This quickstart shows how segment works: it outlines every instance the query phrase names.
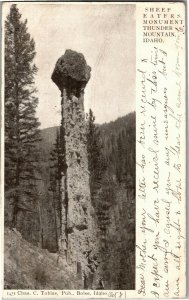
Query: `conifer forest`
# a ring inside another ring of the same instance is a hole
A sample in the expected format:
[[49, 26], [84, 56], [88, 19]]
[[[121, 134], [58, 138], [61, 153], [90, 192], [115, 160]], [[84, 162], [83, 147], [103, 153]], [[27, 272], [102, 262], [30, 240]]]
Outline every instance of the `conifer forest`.
[[[60, 125], [41, 128], [40, 119], [37, 114], [40, 97], [36, 80], [39, 71], [36, 61], [37, 53], [35, 39], [30, 33], [26, 15], [19, 10], [19, 4], [10, 4], [4, 27], [4, 147], [5, 151], [4, 180], [5, 197], [4, 208], [4, 289], [64, 289], [131, 290], [135, 289], [135, 140], [135, 128], [136, 120], [135, 111], [126, 112], [109, 122], [100, 123], [92, 108], [86, 110], [85, 105], [87, 98], [86, 88], [90, 90], [89, 82], [93, 79], [94, 67], [90, 67], [90, 55], [62, 45], [63, 49], [60, 56], [54, 57], [54, 70], [49, 69], [45, 85], [53, 84], [53, 88], [59, 92]], [[102, 107], [104, 99], [100, 99]]]

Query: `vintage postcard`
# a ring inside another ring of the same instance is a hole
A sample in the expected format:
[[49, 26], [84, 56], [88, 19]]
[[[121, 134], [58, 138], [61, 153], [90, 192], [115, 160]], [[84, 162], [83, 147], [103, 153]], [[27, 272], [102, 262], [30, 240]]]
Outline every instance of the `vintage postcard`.
[[186, 53], [185, 3], [179, 2], [9, 2], [2, 3], [2, 40], [1, 147], [1, 289], [3, 299], [53, 298], [150, 298], [184, 298], [186, 293], [186, 114]]

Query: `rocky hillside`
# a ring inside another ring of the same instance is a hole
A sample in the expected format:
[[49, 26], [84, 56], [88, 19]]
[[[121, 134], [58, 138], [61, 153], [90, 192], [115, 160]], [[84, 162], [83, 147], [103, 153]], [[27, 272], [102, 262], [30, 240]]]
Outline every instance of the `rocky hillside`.
[[75, 286], [81, 287], [81, 283], [74, 273], [73, 274], [67, 264], [58, 254], [50, 253], [46, 250], [43, 250], [35, 246], [23, 239], [21, 235], [18, 231], [5, 228], [5, 244], [4, 249], [5, 257], [4, 262], [5, 260], [4, 271], [5, 269], [4, 285], [5, 289], [74, 289], [74, 285]]

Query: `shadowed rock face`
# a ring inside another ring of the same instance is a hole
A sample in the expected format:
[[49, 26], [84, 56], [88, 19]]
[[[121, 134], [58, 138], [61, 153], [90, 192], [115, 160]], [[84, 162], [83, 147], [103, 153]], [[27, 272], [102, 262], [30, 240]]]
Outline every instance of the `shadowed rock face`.
[[66, 50], [64, 55], [61, 56], [58, 60], [56, 64], [51, 78], [61, 91], [62, 91], [64, 87], [65, 87], [77, 96], [79, 96], [80, 93], [82, 89], [84, 89], [86, 85], [90, 78], [90, 74], [91, 70], [90, 66], [88, 66], [84, 57], [83, 54], [70, 50]]

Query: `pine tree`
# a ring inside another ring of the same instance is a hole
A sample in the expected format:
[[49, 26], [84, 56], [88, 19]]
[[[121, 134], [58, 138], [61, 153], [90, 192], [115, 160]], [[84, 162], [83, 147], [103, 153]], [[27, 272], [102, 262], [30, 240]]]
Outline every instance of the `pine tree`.
[[90, 174], [90, 182], [91, 198], [94, 205], [95, 205], [95, 195], [97, 191], [101, 188], [102, 182], [102, 175], [105, 169], [105, 162], [102, 156], [100, 136], [100, 133], [97, 126], [95, 124], [95, 118], [91, 109], [89, 111], [88, 120], [87, 141], [88, 161], [89, 168]]
[[62, 221], [62, 200], [61, 181], [63, 172], [65, 157], [65, 152], [63, 148], [63, 137], [62, 126], [57, 130], [56, 139], [54, 146], [50, 154], [50, 169], [51, 167], [50, 176], [50, 186], [49, 190], [52, 192], [52, 196], [54, 212], [55, 228], [56, 237], [57, 251], [58, 249], [58, 240], [60, 233], [61, 235]]
[[61, 139], [61, 137], [59, 129], [58, 128], [56, 136], [56, 140], [53, 148], [50, 154], [50, 159], [51, 163], [50, 166], [51, 170], [50, 175], [50, 190], [53, 192], [58, 192], [58, 194], [61, 194], [61, 181], [63, 164], [64, 158], [64, 154], [62, 150]]
[[36, 144], [40, 139], [39, 134], [40, 132], [38, 128], [40, 124], [35, 116], [38, 103], [38, 99], [35, 95], [37, 91], [34, 85], [34, 79], [37, 72], [37, 68], [33, 62], [36, 53], [34, 41], [28, 32], [27, 25], [27, 20], [21, 21], [21, 15], [16, 5], [12, 4], [10, 10], [10, 12], [5, 22], [5, 192], [13, 191], [11, 195], [13, 208], [12, 226], [16, 226], [17, 213], [21, 209], [29, 209], [30, 203], [36, 199], [36, 170], [38, 155], [36, 148]]
[[116, 173], [117, 179], [119, 183], [122, 181], [122, 174], [123, 170], [122, 172], [123, 166], [123, 142], [121, 133], [119, 133], [117, 140], [117, 158], [116, 169]]

